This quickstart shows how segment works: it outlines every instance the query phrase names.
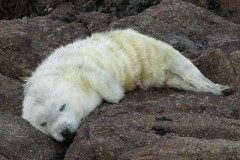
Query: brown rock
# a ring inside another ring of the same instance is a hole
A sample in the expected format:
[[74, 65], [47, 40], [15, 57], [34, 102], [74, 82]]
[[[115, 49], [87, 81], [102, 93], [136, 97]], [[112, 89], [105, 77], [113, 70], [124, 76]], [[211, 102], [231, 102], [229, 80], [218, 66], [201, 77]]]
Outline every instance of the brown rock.
[[[130, 27], [169, 43], [189, 57], [196, 58], [194, 62], [207, 77], [216, 82], [234, 86], [236, 92], [226, 97], [217, 96], [210, 94], [184, 92], [168, 89], [152, 89], [145, 91], [138, 91], [130, 93], [118, 104], [104, 104], [96, 109], [92, 114], [88, 116], [79, 131], [73, 143], [66, 154], [65, 159], [155, 159], [220, 159], [240, 159], [240, 148], [239, 144], [240, 138], [240, 107], [239, 76], [240, 66], [239, 61], [240, 25], [227, 21], [232, 17], [220, 17], [209, 11], [209, 1], [188, 0], [191, 4], [180, 0], [162, 0], [160, 4], [151, 7], [137, 15], [123, 18], [119, 20], [111, 15], [117, 11], [121, 16], [126, 13], [126, 9], [133, 6], [113, 6], [126, 1], [117, 1], [108, 8], [111, 13], [107, 14], [99, 13], [80, 13], [73, 9], [74, 5], [66, 3], [58, 7], [49, 16], [7, 21], [0, 21], [0, 127], [0, 159], [47, 159], [51, 160], [58, 159], [63, 159], [68, 144], [60, 144], [36, 130], [20, 118], [22, 96], [22, 77], [28, 76], [38, 63], [57, 47], [68, 43], [78, 38], [83, 38], [94, 32], [103, 31], [112, 28], [123, 28]], [[230, 7], [238, 7], [232, 3], [238, 0], [225, 1], [219, 0], [215, 2], [233, 12], [233, 19], [237, 10]], [[77, 0], [73, 3], [87, 3], [89, 0]], [[102, 7], [97, 5], [92, 7], [98, 9]], [[42, 4], [52, 2], [43, 0]], [[139, 11], [137, 7], [130, 11]]]
[[204, 54], [199, 57], [195, 63], [202, 72], [210, 79], [215, 82], [232, 85], [239, 88], [240, 80], [240, 51], [236, 51], [229, 54], [224, 54], [222, 51], [218, 50], [214, 51], [216, 52], [208, 53]]
[[[236, 159], [240, 154], [240, 122], [236, 120], [232, 113], [239, 105], [239, 99], [234, 95], [227, 97], [216, 96], [209, 94], [202, 94], [178, 92], [171, 90], [157, 90], [152, 90], [132, 93], [127, 95], [125, 99], [119, 104], [105, 104], [93, 112], [85, 121], [82, 125], [73, 143], [67, 152], [64, 160], [79, 159], [157, 159], [185, 159], [225, 159], [221, 157]], [[232, 102], [231, 106], [227, 105]], [[148, 108], [147, 110], [142, 108]]]
[[[215, 96], [210, 94], [178, 92], [171, 90], [148, 90], [150, 91], [136, 92], [127, 95], [120, 104], [105, 104], [92, 113], [86, 120], [81, 127], [73, 143], [70, 147], [65, 157], [66, 160], [77, 159], [158, 159], [197, 159], [238, 159], [240, 155], [240, 147], [239, 143], [240, 139], [239, 108], [240, 105], [239, 90], [227, 97]], [[127, 17], [111, 23], [111, 28], [122, 28], [131, 27], [155, 37], [167, 41], [188, 56], [193, 58], [201, 55], [195, 62], [205, 75], [217, 83], [232, 84], [236, 89], [239, 85], [239, 55], [238, 51], [239, 47], [240, 26], [230, 22], [204, 9], [191, 4], [178, 0], [163, 0], [160, 4], [150, 8], [136, 16]]]
[[81, 22], [86, 25], [90, 33], [98, 32], [102, 32], [108, 30], [110, 22], [112, 22], [112, 17], [110, 15], [101, 13], [93, 12], [91, 13], [79, 13], [77, 16], [77, 21]]
[[76, 6], [76, 12], [94, 12], [107, 13], [113, 16], [115, 16], [121, 18], [123, 17], [135, 15], [143, 11], [147, 8], [153, 5], [159, 4], [161, 0], [148, 0], [144, 1], [134, 0], [106, 0], [102, 1], [88, 0], [73, 0], [73, 2]]
[[185, 54], [189, 57], [196, 57], [200, 55], [203, 51], [210, 50], [215, 50], [216, 48], [220, 48], [226, 52], [231, 52], [239, 49], [240, 25], [229, 22], [222, 18], [200, 7], [198, 7], [190, 3], [184, 2], [180, 0], [164, 0], [159, 4], [149, 8], [143, 12], [135, 16], [127, 17], [110, 24], [112, 28], [126, 28], [131, 27], [136, 29], [141, 32], [165, 41], [171, 44], [177, 49]]
[[68, 3], [64, 3], [57, 5], [55, 9], [54, 7], [54, 10], [49, 14], [52, 15], [61, 15], [72, 12], [74, 11], [74, 7], [76, 7], [72, 4]]
[[212, 2], [214, 6], [213, 7], [215, 8], [213, 8], [218, 15], [223, 16], [223, 17], [236, 23], [240, 23], [240, 1], [238, 0], [217, 0]]
[[16, 115], [20, 115], [21, 109], [20, 109], [22, 98], [22, 85], [18, 80], [14, 80], [5, 76], [1, 74], [0, 75], [0, 112], [9, 113]]
[[240, 1], [238, 0], [200, 0], [202, 1], [196, 0], [184, 0], [184, 1], [190, 2], [194, 4], [205, 8], [217, 14], [218, 15], [223, 17], [228, 20], [232, 21], [236, 23], [240, 23]]
[[2, 156], [3, 159], [12, 160], [36, 160], [43, 159], [45, 160], [62, 159], [69, 144], [61, 144], [57, 143], [50, 138], [35, 129], [28, 124], [22, 119], [17, 116], [12, 115], [0, 112], [0, 125], [1, 123], [0, 134], [1, 139], [0, 142], [0, 160]]
[[61, 45], [67, 44], [75, 39], [85, 37], [87, 36], [87, 31], [81, 23], [65, 23], [59, 20], [53, 20], [48, 17], [37, 17], [39, 18], [24, 19], [20, 20], [4, 21], [0, 21], [0, 46], [2, 46], [0, 49], [0, 73], [16, 79], [27, 76], [29, 75], [32, 69], [36, 68], [39, 62], [55, 48]]
[[42, 59], [48, 55], [56, 47], [66, 44], [75, 39], [85, 37], [88, 35], [87, 31], [83, 25], [83, 24], [75, 22], [71, 23], [66, 23], [60, 20], [54, 20], [49, 17], [39, 17], [35, 18], [6, 21], [0, 21], [0, 98], [0, 159], [16, 160], [16, 159], [20, 160], [47, 159], [51, 160], [56, 159], [63, 159], [64, 154], [68, 145], [63, 145], [56, 143], [51, 139], [35, 129], [20, 118], [21, 112], [21, 103], [23, 95], [22, 88], [21, 86], [23, 77], [29, 76], [32, 70], [35, 69]]

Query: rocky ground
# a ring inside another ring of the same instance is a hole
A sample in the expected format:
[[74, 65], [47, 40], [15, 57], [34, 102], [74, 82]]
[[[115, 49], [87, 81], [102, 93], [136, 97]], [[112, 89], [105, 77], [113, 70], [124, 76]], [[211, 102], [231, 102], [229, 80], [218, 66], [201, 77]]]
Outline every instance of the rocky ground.
[[[130, 1], [126, 0], [115, 1], [75, 0], [69, 1], [37, 0], [38, 4], [30, 4], [34, 6], [41, 6], [42, 10], [28, 15], [32, 18], [27, 18], [20, 14], [13, 15], [21, 19], [0, 20], [0, 160], [34, 160], [43, 159], [54, 160], [121, 159], [141, 160], [164, 159], [170, 160], [193, 159], [235, 160], [240, 159], [240, 33], [240, 0], [150, 0], [142, 1], [134, 0]], [[145, 91], [137, 91], [130, 93], [118, 104], [110, 104], [104, 103], [88, 116], [72, 142], [58, 143], [36, 130], [21, 118], [22, 85], [25, 77], [29, 76], [39, 63], [57, 47], [73, 41], [78, 38], [85, 38], [92, 33], [112, 29], [132, 27], [140, 32], [162, 40], [172, 45], [193, 61], [196, 66], [212, 81], [233, 86], [235, 93], [225, 97], [209, 94], [185, 92], [169, 89], [152, 89]], [[1, 18], [7, 15], [0, 14]], [[0, 10], [5, 8], [1, 5]]]

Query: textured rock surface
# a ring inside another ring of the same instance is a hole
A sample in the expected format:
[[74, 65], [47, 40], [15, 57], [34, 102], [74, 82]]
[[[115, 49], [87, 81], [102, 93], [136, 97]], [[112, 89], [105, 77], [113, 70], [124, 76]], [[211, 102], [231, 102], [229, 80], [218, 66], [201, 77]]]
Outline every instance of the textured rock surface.
[[[70, 3], [64, 3], [58, 6], [51, 14], [47, 16], [7, 21], [0, 21], [0, 159], [6, 160], [45, 159], [53, 160], [58, 159], [84, 159], [131, 159], [135, 160], [158, 159], [235, 159], [240, 159], [240, 54], [240, 26], [238, 22], [238, 11], [239, 5], [237, 0], [226, 1], [218, 0], [213, 4], [208, 0], [201, 1], [193, 0], [178, 0], [146, 1], [144, 9], [138, 10], [143, 1], [105, 1], [104, 5], [108, 2], [107, 14], [101, 13], [81, 13], [78, 5], [92, 2], [90, 0], [75, 0]], [[28, 76], [31, 72], [40, 62], [44, 58], [57, 47], [68, 43], [78, 38], [83, 38], [95, 32], [118, 28], [126, 28], [131, 27], [141, 32], [165, 41], [171, 44], [185, 55], [191, 58], [197, 67], [209, 78], [215, 82], [232, 85], [235, 90], [234, 94], [224, 97], [208, 94], [184, 92], [168, 89], [153, 89], [146, 91], [137, 91], [129, 94], [118, 104], [104, 104], [95, 110], [84, 122], [66, 155], [64, 155], [70, 143], [59, 144], [35, 129], [21, 119], [22, 86], [24, 77]], [[41, 0], [38, 4], [51, 5], [56, 2], [49, 0]], [[223, 7], [231, 15], [220, 15], [224, 12]], [[101, 5], [96, 4], [95, 8], [101, 9]], [[147, 4], [156, 5], [148, 8]], [[132, 10], [127, 13], [127, 7]], [[130, 5], [135, 2], [136, 6]], [[61, 3], [65, 1], [57, 1]]]
[[87, 30], [82, 23], [68, 23], [48, 17], [38, 17], [33, 19], [24, 20], [0, 21], [0, 98], [0, 154], [0, 158], [11, 160], [42, 159], [63, 159], [66, 150], [69, 144], [61, 144], [57, 143], [48, 137], [32, 128], [29, 124], [22, 122], [24, 121], [20, 118], [21, 112], [22, 90], [22, 86], [24, 77], [30, 75], [31, 71], [39, 64], [41, 60], [45, 57], [56, 47], [67, 43], [77, 38], [82, 38], [88, 35]]
[[[240, 85], [240, 51], [238, 51], [232, 52], [228, 54], [224, 54], [221, 50], [217, 50], [211, 53], [207, 53], [202, 55], [197, 59], [195, 64], [204, 74], [205, 75], [212, 80], [219, 83], [223, 83], [231, 85], [233, 85], [238, 88], [240, 88], [239, 83]], [[205, 62], [207, 61], [208, 63]]]
[[217, 14], [218, 15], [236, 23], [240, 23], [240, 1], [238, 0], [200, 0], [202, 1], [196, 0], [185, 0], [183, 1], [191, 2], [193, 2], [192, 3], [205, 8]]
[[153, 5], [157, 4], [162, 0], [143, 0], [145, 1], [139, 0], [106, 0], [102, 1], [86, 0], [73, 0], [73, 2], [76, 6], [75, 8], [79, 13], [79, 11], [86, 12], [92, 11], [104, 13], [108, 13], [111, 15], [113, 15], [119, 17], [123, 17], [128, 16], [135, 15], [143, 11], [147, 8]]
[[48, 17], [36, 17], [38, 18], [16, 20], [8, 21], [0, 21], [0, 59], [0, 72], [8, 76], [17, 79], [29, 75], [31, 69], [35, 68], [38, 63], [51, 51], [58, 46], [66, 44], [75, 39], [85, 37], [87, 36], [87, 32], [83, 25], [84, 24], [73, 22], [75, 23], [66, 23], [60, 20], [53, 20]]
[[17, 80], [15, 80], [1, 74], [0, 75], [0, 112], [5, 113], [11, 114], [20, 115], [20, 109], [22, 97], [22, 88], [21, 83]]
[[[238, 159], [240, 155], [240, 140], [239, 103], [239, 94], [226, 97], [221, 97], [208, 94], [201, 94], [178, 92], [171, 90], [156, 90], [135, 92], [127, 95], [123, 101], [119, 104], [114, 105], [106, 104], [96, 110], [89, 116], [81, 127], [76, 138], [67, 153], [65, 158], [66, 160], [79, 159], [158, 159], [183, 159]], [[229, 106], [230, 102], [234, 105]]]
[[164, 0], [159, 4], [149, 8], [143, 12], [135, 16], [127, 17], [115, 22], [111, 24], [111, 27], [116, 28], [124, 28], [131, 27], [141, 31], [159, 39], [161, 39], [173, 45], [177, 49], [186, 54], [190, 56], [197, 56], [204, 51], [209, 50], [214, 50], [218, 47], [226, 52], [234, 51], [239, 49], [239, 40], [240, 32], [239, 25], [229, 22], [222, 18], [213, 14], [205, 9], [198, 7], [190, 3], [187, 3], [180, 0]]
[[66, 149], [68, 145], [66, 144], [59, 144], [54, 141], [50, 138], [35, 129], [29, 125], [18, 116], [13, 115], [0, 112], [0, 125], [1, 123], [0, 134], [1, 139], [0, 142], [0, 155], [6, 159], [11, 160], [37, 160], [41, 159], [45, 160], [50, 159], [63, 159]]

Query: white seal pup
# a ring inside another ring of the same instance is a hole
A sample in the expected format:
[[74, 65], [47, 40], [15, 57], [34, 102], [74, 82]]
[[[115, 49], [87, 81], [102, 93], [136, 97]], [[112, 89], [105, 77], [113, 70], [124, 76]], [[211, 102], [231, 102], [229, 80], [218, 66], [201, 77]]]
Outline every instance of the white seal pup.
[[90, 37], [84, 40], [78, 40], [73, 43], [57, 49], [41, 64], [27, 81], [25, 86], [22, 117], [31, 123], [30, 124], [60, 142], [65, 140], [75, 133], [80, 125], [82, 120], [104, 100], [110, 103], [117, 103], [123, 98], [124, 92], [133, 90], [136, 88], [146, 89], [150, 87], [171, 87], [187, 91], [202, 92], [208, 92], [220, 95], [230, 87], [214, 83], [207, 79], [203, 75], [190, 61], [169, 45], [163, 42], [141, 34], [130, 29], [126, 29], [94, 34]]

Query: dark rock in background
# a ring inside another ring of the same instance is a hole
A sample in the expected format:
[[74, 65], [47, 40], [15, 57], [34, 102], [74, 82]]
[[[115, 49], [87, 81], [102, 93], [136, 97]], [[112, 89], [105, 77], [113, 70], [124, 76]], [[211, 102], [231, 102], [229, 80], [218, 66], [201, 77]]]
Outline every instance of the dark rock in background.
[[[58, 159], [88, 159], [136, 159], [140, 160], [153, 159], [167, 159], [171, 160], [188, 159], [240, 159], [240, 51], [240, 37], [239, 12], [240, 5], [238, 0], [205, 0], [201, 1], [195, 0], [163, 0], [159, 1], [151, 0], [142, 1], [134, 0], [113, 1], [75, 0], [56, 1], [52, 0], [40, 0], [36, 1], [39, 6], [43, 6], [44, 14], [51, 13], [41, 17], [34, 13], [28, 18], [16, 19], [8, 21], [4, 20], [0, 21], [0, 159], [6, 160], [45, 159], [53, 160]], [[65, 152], [71, 142], [60, 144], [36, 130], [20, 118], [21, 112], [21, 104], [23, 97], [23, 80], [36, 68], [39, 63], [57, 47], [61, 46], [80, 38], [84, 38], [95, 32], [128, 27], [133, 28], [143, 33], [168, 42], [193, 61], [196, 66], [209, 78], [215, 82], [233, 86], [235, 93], [225, 97], [217, 96], [211, 94], [184, 92], [168, 89], [152, 89], [145, 91], [137, 91], [127, 94], [119, 104], [103, 104], [90, 114], [80, 128], [77, 135], [65, 156]], [[83, 11], [95, 11], [93, 12], [81, 12]]]
[[218, 15], [236, 23], [240, 23], [240, 1], [238, 0], [200, 0], [202, 1], [196, 0], [185, 0], [183, 1], [191, 2], [197, 5], [205, 8], [217, 14]]
[[119, 17], [119, 18], [127, 16], [135, 15], [143, 11], [147, 8], [153, 5], [160, 3], [161, 0], [103, 0], [99, 1], [93, 0], [74, 0], [73, 2], [76, 6], [76, 11], [81, 12], [92, 12], [92, 11], [104, 13], [108, 13], [111, 15], [113, 15]]

